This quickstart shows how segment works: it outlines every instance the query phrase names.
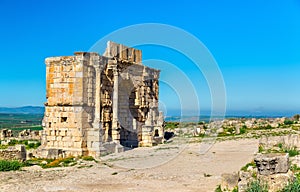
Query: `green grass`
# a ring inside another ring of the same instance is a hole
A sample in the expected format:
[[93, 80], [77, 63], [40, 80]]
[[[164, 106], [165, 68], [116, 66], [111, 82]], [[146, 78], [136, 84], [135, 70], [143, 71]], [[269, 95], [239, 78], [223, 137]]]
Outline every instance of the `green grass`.
[[253, 162], [248, 163], [240, 169], [243, 171], [247, 171], [248, 167], [252, 166], [254, 169], [256, 166], [255, 162], [251, 161]]
[[247, 189], [244, 191], [249, 192], [268, 192], [268, 185], [259, 180], [255, 180], [255, 181], [250, 182], [248, 185]]
[[293, 148], [284, 149], [284, 152], [289, 153], [290, 158], [291, 157], [295, 157], [293, 156], [299, 155], [299, 151], [295, 148], [297, 147], [293, 147]]
[[173, 129], [178, 128], [179, 124], [179, 122], [166, 122], [165, 125], [165, 129]]
[[22, 163], [18, 161], [14, 161], [0, 160], [0, 171], [11, 171], [20, 170], [20, 169], [23, 165]]

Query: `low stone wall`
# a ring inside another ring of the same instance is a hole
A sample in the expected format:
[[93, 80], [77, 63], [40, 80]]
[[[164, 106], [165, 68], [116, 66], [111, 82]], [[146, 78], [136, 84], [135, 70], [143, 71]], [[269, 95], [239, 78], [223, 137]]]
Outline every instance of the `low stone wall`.
[[297, 134], [290, 134], [292, 135], [278, 136], [262, 136], [259, 142], [259, 144], [265, 147], [266, 148], [271, 148], [279, 144], [280, 142], [283, 146], [290, 147], [295, 147], [299, 149], [300, 149], [300, 136]]
[[26, 150], [24, 145], [15, 145], [17, 146], [10, 147], [7, 149], [0, 150], [0, 160], [14, 160], [25, 161], [26, 159]]

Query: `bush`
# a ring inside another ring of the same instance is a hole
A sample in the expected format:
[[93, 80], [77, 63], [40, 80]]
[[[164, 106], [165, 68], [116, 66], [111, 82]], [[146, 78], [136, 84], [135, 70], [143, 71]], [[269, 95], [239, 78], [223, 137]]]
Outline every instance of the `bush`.
[[219, 184], [215, 190], [215, 192], [222, 192], [222, 190], [220, 185]]
[[246, 133], [247, 126], [245, 125], [243, 125], [240, 129], [240, 134], [242, 134]]
[[294, 148], [285, 149], [284, 152], [289, 153], [290, 158], [291, 157], [295, 157], [293, 156], [299, 155], [299, 151], [295, 148], [297, 147], [292, 147]]
[[95, 159], [91, 156], [84, 156], [83, 155], [82, 160], [89, 161], [95, 161]]
[[294, 123], [293, 121], [289, 119], [285, 119], [284, 122], [285, 125], [290, 125]]
[[12, 161], [0, 160], [0, 171], [5, 171], [18, 170], [23, 166], [22, 163], [21, 163], [18, 161]]
[[263, 183], [259, 180], [254, 180], [256, 181], [252, 181], [248, 186], [246, 190], [246, 192], [268, 192], [268, 188], [267, 184]]

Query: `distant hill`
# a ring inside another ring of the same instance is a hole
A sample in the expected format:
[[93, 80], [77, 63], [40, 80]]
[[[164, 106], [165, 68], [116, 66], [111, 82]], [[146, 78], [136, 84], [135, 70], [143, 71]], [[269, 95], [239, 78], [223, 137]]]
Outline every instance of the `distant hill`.
[[10, 108], [6, 107], [0, 107], [0, 113], [12, 113], [17, 114], [15, 113], [24, 114], [43, 114], [44, 112], [44, 107], [36, 106], [25, 106], [23, 107]]

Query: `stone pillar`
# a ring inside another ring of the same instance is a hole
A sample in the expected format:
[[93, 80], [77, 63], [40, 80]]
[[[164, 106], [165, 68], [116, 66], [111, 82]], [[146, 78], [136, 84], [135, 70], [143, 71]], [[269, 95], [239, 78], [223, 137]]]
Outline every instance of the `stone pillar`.
[[102, 131], [101, 114], [101, 74], [103, 65], [102, 64], [104, 63], [101, 63], [100, 58], [98, 54], [94, 54], [96, 55], [91, 55], [91, 61], [89, 62], [92, 62], [94, 67], [95, 67], [95, 91], [94, 100], [95, 108], [94, 115], [93, 128], [91, 128], [87, 130], [87, 146], [89, 151], [89, 155], [96, 157], [94, 158], [100, 157], [100, 152], [102, 137]]
[[115, 141], [119, 142], [120, 137], [119, 130], [120, 126], [119, 128], [118, 111], [118, 107], [119, 100], [118, 102], [119, 88], [119, 72], [117, 68], [117, 66], [116, 64], [113, 68], [114, 81], [113, 96], [113, 114], [112, 131], [112, 140]]
[[96, 77], [96, 82], [95, 89], [96, 87], [95, 94], [95, 116], [93, 124], [94, 129], [95, 128], [100, 128], [101, 110], [100, 101], [101, 103], [101, 71], [102, 73], [100, 66], [98, 62], [98, 65], [95, 65]]

